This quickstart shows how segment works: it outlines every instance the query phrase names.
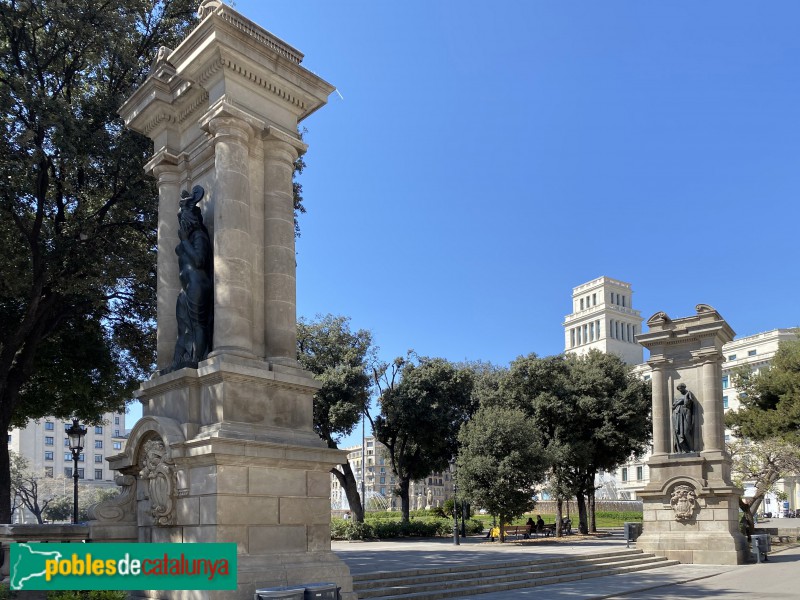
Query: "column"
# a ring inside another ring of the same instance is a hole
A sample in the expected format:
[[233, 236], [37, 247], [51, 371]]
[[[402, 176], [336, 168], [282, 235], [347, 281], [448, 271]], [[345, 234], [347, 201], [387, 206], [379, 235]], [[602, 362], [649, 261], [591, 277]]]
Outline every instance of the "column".
[[178, 164], [178, 158], [163, 151], [153, 159], [152, 173], [157, 179], [159, 195], [157, 237], [157, 369], [164, 369], [172, 363], [177, 336], [176, 301], [181, 289], [177, 256], [174, 251], [179, 242], [177, 217], [180, 199], [180, 187], [183, 170]]
[[294, 169], [294, 161], [305, 148], [305, 144], [270, 126], [264, 135], [264, 199], [265, 203], [264, 252], [265, 342], [267, 359], [294, 363], [296, 359], [296, 267], [293, 190], [292, 180]]
[[214, 335], [211, 355], [229, 353], [253, 358], [252, 325], [252, 246], [250, 232], [250, 191], [248, 165], [249, 155], [249, 143], [252, 136], [252, 128], [241, 119], [229, 116], [215, 116], [208, 121], [208, 129], [213, 136], [216, 181], [213, 194], [214, 216], [213, 247], [214, 259]]
[[670, 403], [666, 387], [666, 382], [664, 369], [668, 363], [664, 360], [651, 360], [647, 363], [652, 367], [652, 410], [653, 432], [653, 456], [670, 454], [671, 450], [671, 412], [668, 407]]
[[[704, 359], [700, 366], [701, 372], [702, 389], [694, 392], [702, 408], [702, 440], [695, 444], [697, 451], [703, 451], [719, 452], [724, 450], [724, 412], [721, 401], [722, 396], [721, 387], [721, 365], [716, 355]], [[694, 415], [695, 420], [699, 418], [700, 409], [696, 407]]]

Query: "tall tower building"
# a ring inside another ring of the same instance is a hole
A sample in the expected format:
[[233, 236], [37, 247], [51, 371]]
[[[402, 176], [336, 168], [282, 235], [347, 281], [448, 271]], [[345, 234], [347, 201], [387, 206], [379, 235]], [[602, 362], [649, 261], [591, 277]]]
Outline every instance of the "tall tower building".
[[572, 313], [566, 316], [564, 323], [565, 335], [565, 352], [584, 354], [593, 349], [618, 355], [628, 364], [638, 364], [643, 362], [643, 347], [635, 342], [635, 335], [641, 333], [642, 319], [640, 312], [632, 307], [632, 289], [629, 283], [605, 277], [600, 277], [574, 288], [572, 296]]

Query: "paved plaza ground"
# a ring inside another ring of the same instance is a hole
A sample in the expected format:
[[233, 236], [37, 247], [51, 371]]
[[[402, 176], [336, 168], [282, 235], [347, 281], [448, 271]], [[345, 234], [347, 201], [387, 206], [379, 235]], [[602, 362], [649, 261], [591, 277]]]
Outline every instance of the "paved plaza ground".
[[[736, 598], [781, 600], [800, 597], [800, 546], [775, 548], [767, 563], [736, 566], [699, 565], [680, 565], [534, 588], [471, 596], [464, 596], [462, 600], [497, 600], [515, 598], [529, 598], [563, 600], [577, 600], [607, 598], [674, 600], [713, 598]], [[491, 543], [480, 537], [469, 537], [456, 547], [450, 539], [407, 539], [373, 542], [332, 542], [333, 549], [349, 566], [353, 574], [464, 564], [488, 564], [494, 561], [534, 558], [538, 556], [560, 556], [566, 562], [579, 555], [590, 555], [601, 550], [622, 549], [627, 545], [619, 534], [603, 538], [583, 539], [577, 538], [554, 542], [547, 540], [525, 544], [512, 542], [507, 544]], [[800, 519], [774, 519], [763, 527], [799, 527]]]

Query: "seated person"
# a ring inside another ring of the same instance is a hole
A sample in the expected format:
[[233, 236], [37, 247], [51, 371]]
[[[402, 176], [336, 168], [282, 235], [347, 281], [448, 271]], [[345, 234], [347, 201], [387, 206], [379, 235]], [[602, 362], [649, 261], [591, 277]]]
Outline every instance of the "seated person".
[[541, 516], [542, 515], [537, 515], [536, 524], [536, 529], [537, 531], [541, 531], [544, 529], [545, 523]]
[[535, 528], [535, 524], [532, 518], [530, 516], [526, 521], [525, 525], [530, 528], [528, 533], [523, 534], [525, 539], [531, 538], [530, 537], [530, 533], [534, 532]]

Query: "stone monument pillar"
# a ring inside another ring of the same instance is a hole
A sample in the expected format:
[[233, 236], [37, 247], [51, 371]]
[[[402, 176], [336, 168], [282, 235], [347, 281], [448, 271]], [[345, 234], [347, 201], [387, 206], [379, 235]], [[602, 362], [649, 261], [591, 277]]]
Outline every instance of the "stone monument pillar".
[[738, 499], [743, 491], [731, 482], [731, 460], [724, 448], [724, 429], [721, 381], [723, 356], [722, 346], [733, 339], [734, 332], [717, 311], [708, 305], [701, 304], [696, 307], [697, 315], [673, 320], [661, 311], [648, 320], [649, 331], [637, 336], [637, 341], [650, 350], [649, 364], [652, 369], [653, 452], [649, 461], [650, 481], [640, 495], [644, 506], [643, 533], [637, 542], [637, 548], [686, 563], [703, 564], [741, 564], [746, 560], [747, 544], [738, 527]]
[[[330, 550], [330, 468], [347, 460], [345, 452], [328, 449], [313, 429], [313, 395], [319, 386], [296, 362], [296, 290], [292, 183], [293, 163], [306, 148], [297, 133], [298, 122], [325, 104], [333, 87], [301, 66], [303, 54], [217, 0], [201, 2], [199, 24], [176, 49], [161, 48], [149, 78], [119, 110], [127, 126], [153, 139], [155, 153], [147, 168], [159, 179], [158, 270], [158, 372], [139, 389], [144, 415], [132, 430], [124, 453], [109, 459], [124, 490], [119, 498], [98, 507], [92, 524], [93, 540], [156, 542], [235, 542], [238, 547], [238, 592], [166, 591], [136, 592], [144, 598], [252, 598], [255, 588], [326, 581], [338, 583], [345, 599], [355, 599], [348, 567]], [[173, 356], [177, 334], [176, 301], [181, 290], [175, 247], [181, 242], [177, 216], [182, 189], [205, 188], [199, 207], [212, 244], [213, 336], [209, 354], [194, 367], [174, 369]]]

